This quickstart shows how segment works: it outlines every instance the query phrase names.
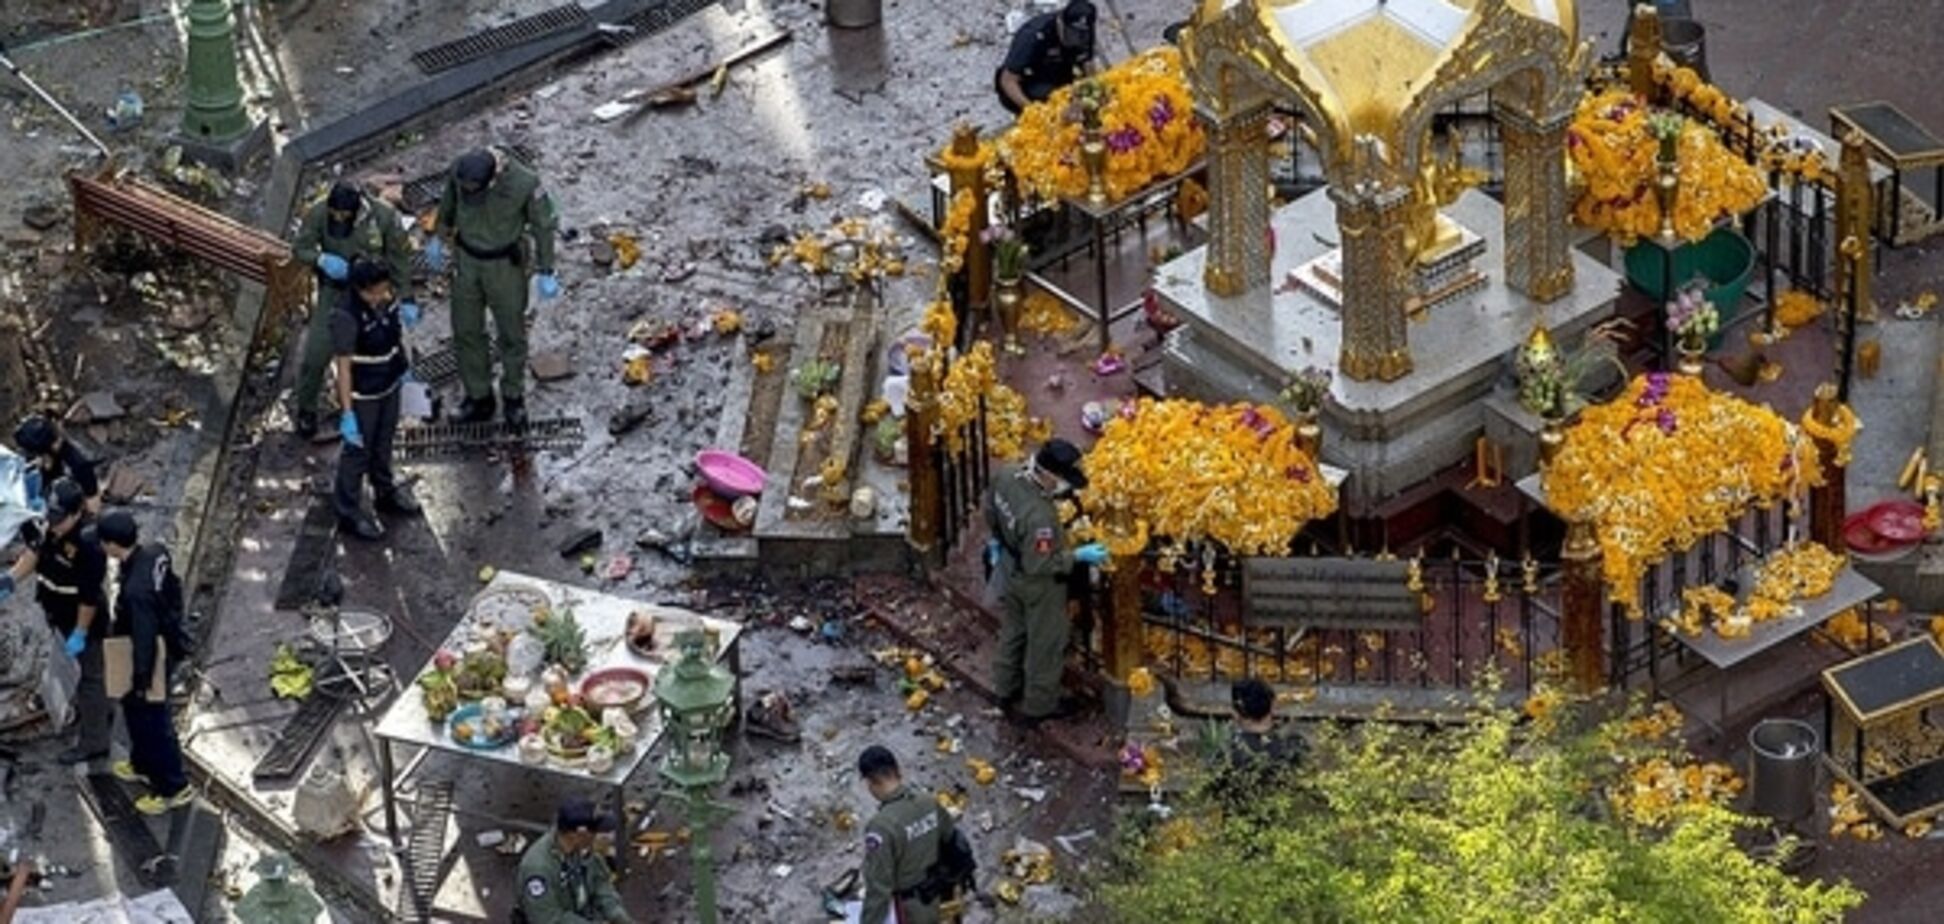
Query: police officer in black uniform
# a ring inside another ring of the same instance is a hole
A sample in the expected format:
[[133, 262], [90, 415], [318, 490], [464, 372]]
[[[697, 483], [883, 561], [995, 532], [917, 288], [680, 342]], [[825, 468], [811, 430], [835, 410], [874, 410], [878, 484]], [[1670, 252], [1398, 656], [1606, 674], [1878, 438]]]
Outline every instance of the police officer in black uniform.
[[[129, 736], [130, 757], [113, 765], [114, 776], [126, 782], [146, 784], [152, 791], [136, 800], [136, 809], [144, 814], [159, 815], [193, 802], [195, 793], [187, 783], [180, 746], [175, 733], [166, 691], [175, 668], [189, 657], [189, 640], [184, 626], [182, 588], [169, 551], [159, 543], [140, 543], [137, 523], [127, 511], [115, 510], [103, 516], [96, 529], [104, 553], [118, 564], [118, 584], [110, 637], [128, 637], [132, 651], [130, 690], [122, 698], [123, 720]], [[163, 695], [151, 696], [159, 671]]]
[[995, 89], [1003, 106], [1017, 116], [1028, 103], [1044, 101], [1057, 89], [1065, 86], [1096, 69], [1094, 34], [1096, 11], [1090, 0], [1070, 0], [1061, 10], [1032, 17], [1014, 35], [1004, 62], [995, 73]]
[[101, 643], [108, 626], [105, 595], [107, 559], [87, 521], [87, 497], [78, 482], [65, 477], [55, 481], [49, 491], [44, 536], [29, 536], [29, 549], [5, 576], [9, 584], [32, 573], [38, 579], [37, 597], [48, 623], [61, 636], [66, 657], [78, 659], [81, 676], [72, 704], [79, 734], [75, 744], [57, 757], [64, 764], [93, 761], [107, 756], [113, 713], [105, 691]]
[[376, 540], [384, 535], [376, 519], [363, 513], [363, 483], [372, 483], [377, 511], [405, 515], [418, 514], [421, 505], [397, 481], [392, 466], [392, 446], [400, 411], [400, 387], [410, 369], [403, 343], [403, 327], [388, 269], [378, 262], [360, 259], [351, 264], [348, 289], [331, 322], [340, 405], [353, 411], [340, 416], [341, 447], [336, 478], [334, 501], [341, 527], [363, 539]]
[[43, 414], [32, 414], [22, 420], [13, 432], [13, 441], [20, 453], [33, 463], [43, 490], [62, 477], [72, 478], [88, 500], [89, 513], [98, 513], [100, 488], [95, 461], [89, 458], [67, 439], [62, 427], [54, 420]]

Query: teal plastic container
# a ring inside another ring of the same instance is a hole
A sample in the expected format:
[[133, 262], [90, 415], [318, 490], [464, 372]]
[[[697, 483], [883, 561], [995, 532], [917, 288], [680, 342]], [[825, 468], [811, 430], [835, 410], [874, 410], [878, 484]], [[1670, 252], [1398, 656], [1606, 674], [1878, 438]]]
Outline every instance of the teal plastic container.
[[[1673, 288], [1677, 288], [1699, 275], [1709, 280], [1708, 299], [1716, 306], [1721, 328], [1709, 341], [1710, 350], [1718, 347], [1731, 321], [1737, 316], [1755, 267], [1754, 247], [1738, 229], [1724, 225], [1698, 242], [1679, 246], [1672, 250]], [[1642, 241], [1627, 249], [1624, 255], [1625, 273], [1631, 286], [1664, 306], [1671, 300], [1670, 288], [1663, 276], [1666, 269], [1666, 251], [1658, 244]]]

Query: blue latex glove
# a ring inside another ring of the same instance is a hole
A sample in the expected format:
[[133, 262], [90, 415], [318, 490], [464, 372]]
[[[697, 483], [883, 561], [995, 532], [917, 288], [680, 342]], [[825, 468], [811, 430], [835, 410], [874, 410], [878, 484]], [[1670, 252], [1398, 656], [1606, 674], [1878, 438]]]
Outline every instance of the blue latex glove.
[[1003, 548], [1002, 544], [996, 539], [990, 539], [986, 545], [985, 554], [985, 563], [988, 568], [996, 568], [1000, 561]]
[[0, 603], [11, 597], [15, 589], [15, 581], [12, 574], [0, 571]]
[[23, 483], [29, 510], [37, 514], [45, 512], [45, 499], [43, 495], [44, 483], [43, 473], [37, 464], [26, 468], [23, 474]]
[[556, 276], [551, 273], [543, 273], [537, 276], [537, 287], [541, 298], [549, 300], [558, 296], [560, 292], [560, 286]]
[[329, 253], [321, 253], [317, 259], [316, 264], [321, 271], [330, 279], [334, 281], [344, 281], [348, 276], [348, 262], [343, 258], [337, 255]]
[[342, 439], [347, 445], [362, 448], [364, 443], [355, 414], [349, 411], [344, 411], [339, 414], [339, 431]]
[[420, 322], [422, 317], [421, 309], [414, 300], [405, 300], [399, 304], [399, 312], [402, 325], [407, 329], [415, 328]]
[[443, 271], [446, 261], [445, 248], [441, 237], [435, 236], [429, 238], [424, 249], [427, 265], [434, 273]]
[[70, 658], [78, 659], [86, 646], [86, 632], [77, 626], [70, 632], [65, 641], [65, 651]]
[[1073, 550], [1073, 557], [1076, 562], [1088, 565], [1098, 565], [1107, 561], [1110, 556], [1105, 546], [1099, 543], [1087, 543]]

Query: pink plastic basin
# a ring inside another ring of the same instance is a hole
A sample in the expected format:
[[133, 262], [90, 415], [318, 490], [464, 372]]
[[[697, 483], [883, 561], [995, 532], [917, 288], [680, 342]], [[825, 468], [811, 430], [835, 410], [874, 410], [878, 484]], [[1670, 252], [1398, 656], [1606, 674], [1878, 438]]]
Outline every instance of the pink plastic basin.
[[761, 494], [767, 474], [761, 468], [743, 457], [727, 451], [710, 449], [701, 451], [696, 458], [696, 465], [704, 481], [717, 493], [727, 498]]

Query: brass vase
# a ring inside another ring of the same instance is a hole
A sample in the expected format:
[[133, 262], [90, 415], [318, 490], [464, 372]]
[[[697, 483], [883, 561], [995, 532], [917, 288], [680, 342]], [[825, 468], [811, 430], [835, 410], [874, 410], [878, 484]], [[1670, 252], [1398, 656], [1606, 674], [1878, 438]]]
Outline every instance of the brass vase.
[[1025, 351], [1018, 341], [1017, 334], [1024, 297], [1023, 280], [1017, 276], [996, 278], [994, 282], [993, 307], [997, 322], [1003, 333], [1002, 350], [1011, 355], [1023, 355]]
[[1657, 157], [1656, 167], [1655, 193], [1660, 213], [1659, 238], [1664, 245], [1673, 247], [1678, 241], [1674, 217], [1679, 190], [1678, 160]]
[[1083, 161], [1088, 177], [1087, 202], [1094, 207], [1104, 206], [1110, 202], [1105, 178], [1107, 149], [1103, 130], [1096, 128], [1083, 129], [1080, 147]]
[[1542, 428], [1538, 436], [1538, 451], [1539, 461], [1542, 466], [1552, 463], [1564, 448], [1566, 436], [1563, 419], [1553, 416], [1543, 418]]
[[1315, 409], [1298, 410], [1294, 423], [1294, 442], [1314, 462], [1320, 462], [1320, 454], [1322, 438], [1322, 431]]
[[1680, 374], [1696, 377], [1700, 377], [1703, 373], [1706, 344], [1702, 338], [1683, 334], [1678, 340], [1676, 346], [1678, 355], [1677, 370]]

